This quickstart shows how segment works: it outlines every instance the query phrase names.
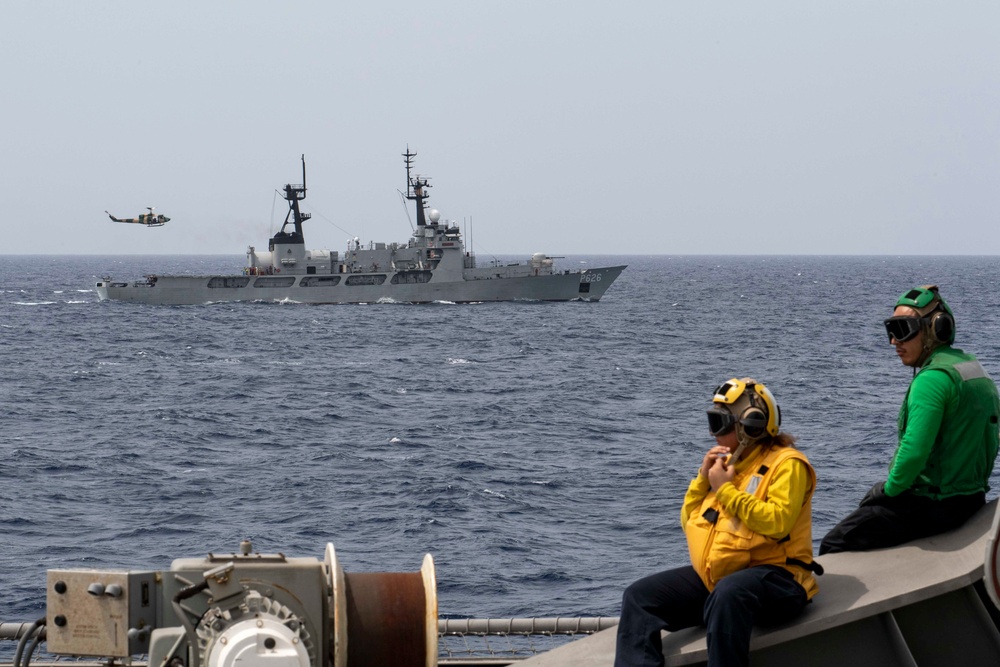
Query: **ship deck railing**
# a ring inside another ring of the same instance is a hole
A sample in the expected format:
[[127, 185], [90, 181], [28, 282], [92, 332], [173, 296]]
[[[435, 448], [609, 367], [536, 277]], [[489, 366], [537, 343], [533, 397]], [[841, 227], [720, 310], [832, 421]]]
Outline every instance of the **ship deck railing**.
[[[518, 663], [528, 658], [551, 650], [580, 637], [613, 627], [618, 623], [618, 617], [530, 617], [526, 618], [443, 618], [438, 621], [439, 664], [443, 667], [499, 667]], [[46, 654], [43, 650], [30, 660], [30, 667], [107, 667], [126, 664], [120, 659], [114, 660]], [[32, 622], [16, 623], [0, 623], [0, 641], [8, 640], [12, 643], [5, 647], [0, 646], [0, 667], [11, 666], [14, 643], [32, 628]], [[148, 667], [147, 656], [135, 656], [130, 661], [131, 667]]]

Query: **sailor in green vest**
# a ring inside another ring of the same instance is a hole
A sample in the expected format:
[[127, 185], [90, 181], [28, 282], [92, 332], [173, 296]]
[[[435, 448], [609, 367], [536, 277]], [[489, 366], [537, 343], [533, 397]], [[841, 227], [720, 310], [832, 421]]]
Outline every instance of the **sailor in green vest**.
[[973, 355], [954, 348], [955, 326], [954, 315], [934, 284], [910, 289], [899, 297], [892, 316], [884, 321], [889, 340], [904, 365], [914, 368], [914, 376], [898, 415], [898, 446], [890, 464], [887, 479], [874, 485], [854, 512], [847, 516], [821, 541], [820, 553], [866, 550], [894, 546], [921, 537], [937, 534], [960, 526], [984, 505], [989, 479], [998, 450], [998, 422], [1000, 410], [997, 387]]
[[796, 439], [780, 429], [780, 410], [768, 388], [750, 378], [733, 378], [716, 388], [708, 415], [709, 429], [717, 444], [705, 453], [696, 477], [690, 483], [681, 508], [681, 523], [688, 544], [691, 564], [648, 576], [631, 584], [624, 593], [617, 633], [615, 667], [659, 667], [665, 663], [660, 632], [705, 625], [709, 666], [732, 667], [748, 665], [752, 626], [784, 622], [798, 615], [819, 589], [813, 575], [823, 571], [812, 559], [811, 501], [816, 485], [816, 475], [806, 456], [792, 446]]

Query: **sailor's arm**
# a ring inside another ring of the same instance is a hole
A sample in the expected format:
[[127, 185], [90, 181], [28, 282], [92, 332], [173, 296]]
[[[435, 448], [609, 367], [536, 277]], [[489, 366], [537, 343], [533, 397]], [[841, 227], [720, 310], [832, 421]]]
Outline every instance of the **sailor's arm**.
[[686, 524], [691, 514], [698, 510], [707, 495], [711, 490], [711, 485], [708, 478], [709, 471], [720, 457], [730, 453], [726, 447], [715, 445], [705, 454], [697, 475], [690, 483], [683, 502], [681, 513], [681, 523], [682, 529]]
[[811, 476], [805, 463], [798, 459], [787, 459], [778, 466], [768, 487], [766, 500], [740, 490], [731, 481], [724, 484], [716, 491], [716, 497], [727, 512], [739, 518], [753, 531], [776, 539], [782, 538], [789, 534], [800, 514], [811, 483]]
[[705, 498], [711, 489], [708, 479], [699, 474], [690, 483], [684, 498], [681, 513], [681, 527], [685, 527], [690, 516], [699, 510]]
[[924, 469], [942, 424], [946, 404], [953, 389], [952, 379], [946, 373], [932, 369], [921, 373], [914, 379], [906, 400], [907, 417], [904, 431], [900, 435], [899, 443], [890, 465], [890, 470], [884, 488], [884, 493], [889, 496], [895, 496], [910, 488]]

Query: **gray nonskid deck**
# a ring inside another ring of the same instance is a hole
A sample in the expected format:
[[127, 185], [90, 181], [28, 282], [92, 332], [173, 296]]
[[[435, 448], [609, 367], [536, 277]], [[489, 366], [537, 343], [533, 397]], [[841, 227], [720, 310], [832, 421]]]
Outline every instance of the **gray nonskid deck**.
[[[751, 647], [754, 667], [801, 664], [819, 667], [864, 667], [946, 665], [1000, 665], [1000, 613], [983, 593], [982, 579], [991, 537], [996, 530], [997, 501], [993, 501], [959, 530], [893, 548], [868, 552], [829, 554], [818, 559], [826, 570], [819, 579], [820, 591], [803, 615], [791, 624], [769, 629], [755, 629]], [[614, 661], [616, 630], [609, 629], [517, 664], [527, 667], [610, 667]], [[666, 665], [707, 665], [704, 629], [694, 628], [664, 635], [663, 643]]]

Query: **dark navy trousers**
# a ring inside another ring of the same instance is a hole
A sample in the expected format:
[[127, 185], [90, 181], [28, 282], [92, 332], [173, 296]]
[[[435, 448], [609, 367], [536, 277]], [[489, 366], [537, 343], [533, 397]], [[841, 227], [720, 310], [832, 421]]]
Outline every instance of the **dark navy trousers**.
[[962, 525], [985, 504], [985, 494], [981, 492], [976, 494], [955, 496], [939, 500], [921, 496], [906, 491], [894, 497], [884, 496], [873, 499], [866, 497], [858, 508], [846, 517], [825, 536], [820, 545], [819, 554], [849, 551], [862, 551], [895, 546], [916, 539], [952, 530]]
[[749, 568], [724, 577], [713, 591], [709, 592], [691, 565], [654, 574], [634, 582], [624, 592], [618, 629], [615, 667], [661, 667], [664, 663], [660, 630], [676, 631], [684, 628], [703, 625], [707, 627], [708, 663], [711, 667], [736, 667], [749, 665], [749, 646], [753, 624], [766, 625], [783, 622], [797, 616], [808, 602], [806, 592], [783, 567], [766, 565]]

